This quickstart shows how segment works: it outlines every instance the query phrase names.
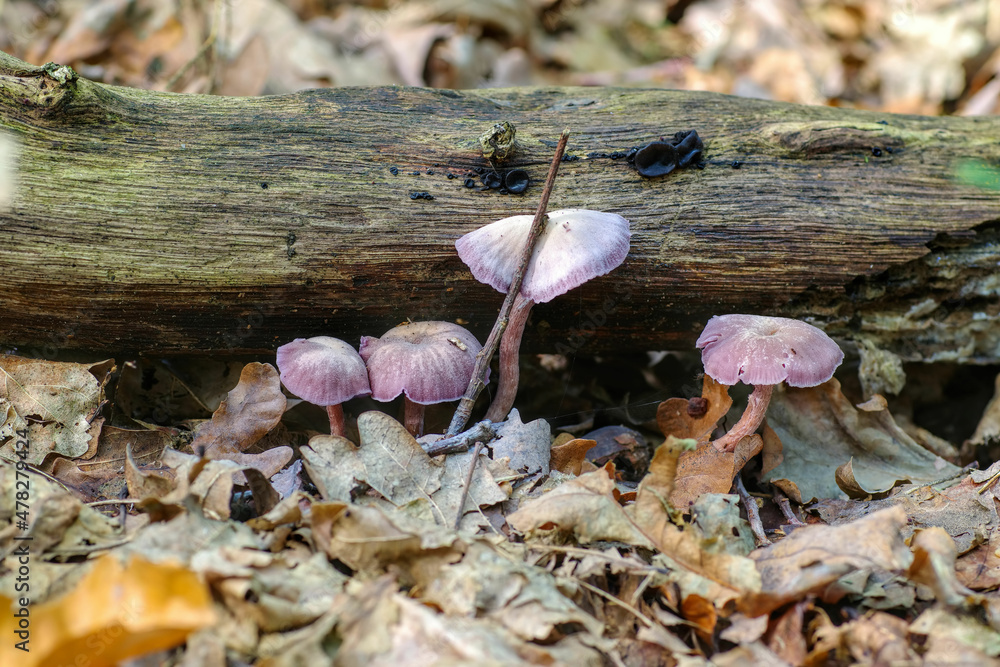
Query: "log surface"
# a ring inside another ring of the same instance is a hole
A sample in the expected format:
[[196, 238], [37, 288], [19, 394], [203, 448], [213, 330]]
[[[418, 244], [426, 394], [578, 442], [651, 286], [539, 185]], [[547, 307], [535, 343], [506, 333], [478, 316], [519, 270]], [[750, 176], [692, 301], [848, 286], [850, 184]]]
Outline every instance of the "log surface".
[[[524, 341], [527, 349], [552, 352], [688, 348], [711, 314], [754, 312], [807, 318], [843, 339], [865, 339], [906, 359], [999, 362], [1000, 195], [956, 180], [956, 170], [965, 160], [1000, 161], [1000, 119], [912, 116], [787, 104], [695, 92], [594, 88], [546, 88], [454, 91], [392, 87], [314, 90], [286, 96], [233, 98], [157, 93], [95, 84], [55, 66], [37, 69], [0, 53], [0, 130], [21, 146], [13, 200], [0, 214], [1, 345], [23, 351], [82, 350], [112, 354], [266, 353], [295, 337], [327, 334], [356, 343], [360, 335], [378, 335], [405, 319], [456, 319], [484, 338], [503, 297], [473, 279], [454, 251], [455, 238], [504, 216], [533, 212], [555, 141], [564, 127], [573, 134], [553, 192], [550, 209], [579, 207], [618, 212], [632, 223], [632, 253], [619, 269], [536, 309]], [[516, 125], [520, 149], [509, 165], [527, 169], [533, 183], [522, 197], [464, 187], [465, 174], [486, 165], [477, 138], [493, 123], [506, 120]], [[706, 142], [704, 165], [648, 180], [612, 153], [693, 128]], [[414, 192], [429, 192], [433, 199], [410, 199]]]

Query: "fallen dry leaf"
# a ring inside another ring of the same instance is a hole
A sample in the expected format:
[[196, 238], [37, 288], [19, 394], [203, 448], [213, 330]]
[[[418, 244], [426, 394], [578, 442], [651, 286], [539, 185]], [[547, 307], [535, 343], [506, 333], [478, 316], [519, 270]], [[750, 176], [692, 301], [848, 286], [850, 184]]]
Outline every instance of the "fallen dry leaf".
[[510, 526], [521, 533], [528, 534], [538, 530], [555, 530], [573, 535], [577, 541], [584, 544], [600, 540], [616, 541], [651, 548], [652, 543], [626, 514], [624, 510], [613, 496], [614, 482], [611, 476], [613, 469], [602, 468], [596, 471], [579, 476], [558, 486], [539, 497], [523, 503], [520, 509], [506, 518]]
[[741, 438], [733, 452], [721, 452], [707, 441], [702, 442], [696, 450], [684, 452], [678, 460], [675, 487], [670, 499], [675, 506], [682, 509], [694, 503], [700, 495], [707, 493], [728, 493], [732, 486], [734, 478], [750, 459], [760, 452], [763, 445], [761, 436], [755, 434]]
[[4, 442], [0, 449], [0, 457], [9, 461], [19, 460], [14, 451], [14, 431], [26, 431], [27, 455], [21, 460], [38, 467], [48, 455], [55, 454], [68, 458], [92, 458], [97, 450], [99, 436], [104, 419], [96, 416], [104, 398], [104, 387], [114, 367], [113, 360], [84, 364], [39, 360], [7, 355], [0, 355], [0, 429]]
[[968, 442], [973, 445], [983, 445], [1000, 440], [1000, 374], [998, 374], [994, 382], [995, 387], [994, 394], [984, 410], [983, 414]]
[[760, 592], [747, 595], [740, 603], [741, 610], [752, 617], [764, 613], [811, 594], [820, 592], [839, 578], [853, 571], [871, 568], [900, 571], [909, 566], [912, 559], [899, 532], [906, 523], [906, 513], [901, 507], [892, 507], [841, 526], [806, 526], [798, 529], [782, 540], [768, 547], [756, 550], [749, 555], [755, 562], [760, 573], [762, 585]]
[[587, 454], [597, 443], [593, 440], [577, 438], [558, 445], [553, 445], [550, 451], [550, 468], [566, 474], [578, 476], [582, 473], [584, 464], [587, 460]]
[[[291, 459], [293, 453], [290, 447], [279, 446], [257, 454], [246, 454], [246, 450], [256, 443], [280, 422], [286, 406], [286, 398], [282, 392], [277, 370], [272, 365], [253, 362], [246, 365], [241, 372], [239, 382], [215, 412], [211, 420], [199, 428], [190, 448], [197, 452], [204, 448], [204, 456], [211, 459], [226, 459], [260, 470], [268, 479], [283, 468]], [[236, 479], [237, 483], [243, 483], [243, 477], [240, 473]]]
[[897, 426], [886, 409], [858, 410], [842, 395], [838, 380], [834, 379], [813, 388], [778, 387], [775, 391], [768, 409], [768, 424], [781, 440], [783, 462], [762, 477], [766, 481], [786, 479], [794, 483], [803, 501], [826, 498], [861, 497], [887, 491], [900, 482], [929, 483], [954, 475], [959, 471], [957, 467], [922, 448]]
[[728, 387], [717, 382], [706, 374], [703, 383], [701, 402], [679, 398], [671, 398], [661, 403], [657, 410], [657, 424], [664, 436], [672, 435], [679, 439], [692, 438], [700, 442], [707, 442], [717, 424], [728, 412], [732, 405], [732, 400], [728, 394]]
[[957, 556], [957, 549], [954, 542], [945, 530], [937, 527], [931, 527], [915, 534], [912, 543], [913, 560], [907, 572], [908, 578], [915, 583], [927, 586], [932, 589], [938, 601], [951, 607], [958, 607], [968, 603], [975, 594], [960, 583], [956, 575], [955, 568]]
[[[99, 557], [89, 572], [67, 595], [31, 607], [30, 653], [18, 651], [10, 638], [16, 636], [17, 619], [8, 613], [0, 619], [0, 632], [9, 639], [0, 644], [0, 660], [3, 664], [29, 667], [79, 663], [81, 658], [94, 667], [110, 667], [128, 659], [181, 644], [190, 633], [213, 624], [216, 620], [210, 594], [198, 577], [186, 568], [168, 563], [154, 563], [134, 555], [124, 565], [115, 554]], [[11, 599], [0, 596], [0, 608], [11, 609]]]

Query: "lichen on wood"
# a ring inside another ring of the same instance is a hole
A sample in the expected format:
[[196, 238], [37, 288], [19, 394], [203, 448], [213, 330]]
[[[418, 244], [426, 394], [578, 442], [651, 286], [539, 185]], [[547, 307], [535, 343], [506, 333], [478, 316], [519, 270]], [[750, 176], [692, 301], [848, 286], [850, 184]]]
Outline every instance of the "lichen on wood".
[[[100, 85], [57, 69], [36, 68], [0, 53], [0, 129], [21, 146], [15, 191], [0, 220], [6, 239], [0, 251], [4, 291], [0, 344], [28, 352], [46, 346], [118, 354], [265, 353], [294, 338], [325, 334], [353, 340], [410, 319], [461, 319], [480, 337], [488, 331], [502, 296], [473, 280], [454, 252], [454, 239], [493, 220], [535, 209], [537, 188], [509, 196], [463, 185], [475, 168], [490, 169], [478, 138], [500, 119], [517, 126], [518, 150], [503, 166], [522, 169], [539, 184], [562, 128], [573, 132], [551, 205], [617, 212], [632, 221], [632, 251], [619, 270], [538, 308], [524, 338], [527, 351], [687, 349], [710, 315], [745, 311], [805, 318], [847, 341], [860, 334], [903, 359], [997, 362], [1000, 356], [995, 294], [1000, 196], [954, 178], [957, 167], [970, 159], [989, 165], [1000, 160], [1000, 118], [923, 117], [787, 104], [686, 91], [597, 88], [542, 88], [454, 91], [394, 87], [315, 90], [275, 97], [235, 98], [169, 94]], [[703, 166], [645, 180], [619, 155], [631, 148], [691, 128], [704, 140]], [[411, 192], [429, 192], [434, 199], [410, 199]]]

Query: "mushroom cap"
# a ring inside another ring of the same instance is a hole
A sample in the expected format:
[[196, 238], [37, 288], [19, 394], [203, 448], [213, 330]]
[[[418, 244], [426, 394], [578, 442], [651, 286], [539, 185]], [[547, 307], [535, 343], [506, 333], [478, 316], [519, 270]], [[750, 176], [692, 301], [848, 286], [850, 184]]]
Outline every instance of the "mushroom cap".
[[[537, 303], [544, 303], [598, 276], [606, 274], [621, 264], [629, 252], [629, 222], [620, 215], [583, 209], [564, 209], [548, 213], [548, 221], [535, 247], [520, 290], [523, 296]], [[534, 215], [519, 215], [506, 218], [477, 229], [458, 239], [455, 245], [460, 257], [468, 266], [476, 279], [506, 294], [512, 281], [533, 220]]]
[[828, 381], [845, 356], [837, 344], [818, 328], [795, 319], [741, 314], [712, 316], [696, 343], [696, 347], [701, 348], [703, 365], [707, 374], [720, 383], [731, 386], [740, 381], [752, 385], [776, 385], [783, 381], [794, 387], [809, 387]]
[[362, 337], [359, 354], [366, 361], [373, 399], [384, 402], [391, 401], [403, 392], [414, 403], [429, 404], [457, 400], [464, 395], [476, 364], [476, 356], [482, 347], [473, 335], [463, 327], [449, 322], [431, 321], [404, 324], [391, 329], [380, 338]]
[[341, 340], [332, 337], [320, 336], [307, 339], [300, 338], [279, 347], [277, 351], [277, 362], [281, 383], [293, 394], [311, 403], [321, 406], [337, 405], [357, 396], [371, 394], [366, 367], [362, 359], [352, 346]]

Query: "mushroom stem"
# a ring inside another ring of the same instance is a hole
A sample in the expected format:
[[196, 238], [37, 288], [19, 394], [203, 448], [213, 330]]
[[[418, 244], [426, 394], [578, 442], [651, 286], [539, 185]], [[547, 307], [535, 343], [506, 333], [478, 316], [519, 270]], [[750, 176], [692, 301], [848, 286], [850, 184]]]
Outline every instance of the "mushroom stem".
[[519, 383], [519, 348], [530, 310], [534, 304], [532, 300], [517, 294], [505, 329], [500, 344], [499, 383], [497, 393], [484, 418], [493, 422], [503, 421], [513, 406]]
[[741, 438], [754, 433], [763, 421], [773, 391], [774, 385], [755, 385], [753, 390], [749, 396], [747, 406], [739, 421], [723, 436], [712, 443], [721, 452], [733, 452]]
[[412, 401], [404, 392], [404, 425], [408, 432], [416, 438], [422, 436], [424, 425], [425, 405]]
[[326, 407], [330, 425], [330, 433], [335, 436], [346, 437], [346, 427], [342, 404], [334, 404]]

